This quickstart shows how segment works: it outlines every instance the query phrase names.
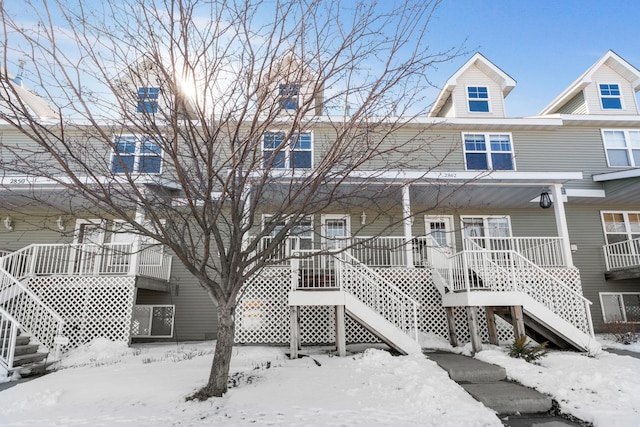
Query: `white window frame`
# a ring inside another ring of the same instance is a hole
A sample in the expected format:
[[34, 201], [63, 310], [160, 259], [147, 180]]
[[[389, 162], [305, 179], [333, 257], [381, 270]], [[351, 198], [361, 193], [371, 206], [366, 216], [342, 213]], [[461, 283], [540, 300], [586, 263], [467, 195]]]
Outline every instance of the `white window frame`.
[[[617, 168], [627, 168], [640, 167], [640, 164], [636, 164], [633, 154], [634, 149], [640, 152], [640, 147], [634, 148], [631, 144], [631, 138], [630, 133], [640, 133], [640, 129], [601, 129], [601, 135], [607, 161], [608, 167]], [[607, 145], [606, 132], [622, 132], [624, 136], [625, 147], [608, 147]], [[616, 150], [625, 151], [630, 164], [628, 165], [612, 165], [609, 156], [609, 150]]]
[[[465, 220], [476, 219], [482, 219], [483, 236], [472, 236], [474, 237], [481, 238], [482, 237], [484, 241], [483, 243], [485, 248], [494, 249], [487, 245], [487, 239], [494, 237], [499, 237], [509, 238], [513, 237], [511, 221], [509, 215], [461, 215], [460, 218], [461, 235], [463, 242], [463, 246], [467, 238], [466, 233]], [[488, 221], [497, 219], [506, 220], [507, 226], [508, 236], [490, 236], [486, 231], [491, 229], [488, 226]], [[468, 250], [470, 248], [464, 248]]]
[[[311, 225], [311, 231], [310, 235], [302, 238], [310, 240], [310, 245], [313, 250], [314, 246], [314, 234], [313, 230], [314, 220], [313, 214], [305, 217], [305, 219], [308, 219]], [[264, 230], [266, 223], [274, 216], [271, 214], [263, 214], [261, 220], [261, 226]], [[286, 217], [282, 218], [282, 221], [286, 222], [290, 221], [290, 217]], [[291, 246], [290, 239], [287, 239], [286, 245], [290, 247]], [[292, 237], [297, 237], [298, 244], [300, 240], [300, 236], [289, 236]], [[300, 249], [297, 247], [292, 247], [289, 249], [295, 250]], [[267, 237], [273, 237], [272, 235]]]
[[[265, 150], [264, 137], [269, 133], [282, 133], [286, 136], [286, 132], [281, 130], [269, 130], [262, 135], [261, 139], [262, 163], [261, 165], [264, 170], [265, 166], [264, 163], [265, 157], [265, 153], [284, 153], [285, 156], [284, 161], [284, 167], [277, 167], [273, 166], [269, 169], [276, 170], [309, 170], [314, 168], [314, 148], [315, 144], [314, 137], [314, 132], [310, 130], [300, 132], [296, 132], [283, 140], [281, 148], [276, 147], [273, 149]], [[292, 153], [297, 152], [310, 152], [310, 164], [309, 168], [291, 167], [292, 163]], [[310, 135], [310, 149], [295, 149], [295, 143], [299, 134], [306, 134]], [[296, 138], [292, 138], [291, 136], [295, 136]]]
[[[122, 175], [128, 172], [130, 175], [158, 175], [162, 173], [164, 162], [164, 152], [158, 143], [147, 135], [125, 134], [120, 135], [114, 135], [113, 138], [114, 147], [111, 153], [110, 166], [111, 173], [115, 175]], [[160, 167], [158, 172], [145, 172], [139, 170], [142, 163], [141, 160], [146, 157], [160, 157]], [[134, 153], [116, 153], [120, 141], [126, 138], [131, 138], [135, 139], [135, 144]], [[133, 157], [134, 161], [131, 171], [115, 171], [113, 166], [117, 163], [120, 168], [118, 154], [122, 157]], [[144, 142], [148, 140], [144, 138], [149, 138], [158, 148], [160, 152], [158, 153], [144, 153], [143, 148]]]
[[640, 321], [629, 322], [627, 316], [625, 308], [623, 299], [623, 295], [639, 295], [640, 297], [640, 292], [599, 292], [600, 305], [604, 323], [613, 322], [617, 320], [614, 319], [607, 321], [607, 315], [605, 311], [605, 307], [603, 299], [603, 296], [618, 296], [618, 303], [620, 304], [622, 319], [618, 320], [618, 321], [626, 323], [640, 323]]
[[[492, 112], [491, 99], [490, 91], [488, 86], [484, 85], [465, 85], [465, 92], [467, 111], [472, 114], [486, 114]], [[485, 88], [487, 92], [487, 98], [469, 98], [469, 88]], [[470, 101], [485, 101], [486, 99], [487, 105], [487, 111], [472, 111], [470, 105]]]
[[[465, 170], [483, 170], [492, 171], [496, 170], [515, 171], [517, 170], [514, 144], [513, 137], [511, 132], [462, 132], [462, 141]], [[467, 158], [467, 153], [485, 153], [487, 160], [487, 169], [468, 169]], [[485, 151], [467, 151], [465, 140], [465, 135], [483, 135], [485, 139]], [[491, 135], [508, 136], [511, 149], [510, 151], [493, 151], [491, 148]], [[494, 169], [493, 164], [492, 154], [510, 154], [513, 168], [511, 169]]]
[[[131, 332], [131, 338], [169, 338], [173, 337], [174, 333], [175, 323], [175, 318], [176, 314], [175, 305], [169, 304], [135, 304], [134, 311], [136, 307], [141, 307], [150, 308], [149, 313], [149, 334], [145, 335], [137, 334], [139, 335], [134, 335], [132, 330]], [[171, 327], [171, 333], [168, 335], [156, 335], [152, 334], [153, 326], [153, 310], [157, 307], [165, 308], [168, 307], [172, 308]], [[132, 329], [135, 319], [134, 315], [132, 315]]]
[[[597, 84], [597, 89], [600, 101], [600, 109], [603, 111], [617, 111], [624, 110], [624, 104], [622, 95], [622, 91], [620, 83], [608, 83], [602, 82]], [[606, 85], [610, 86], [615, 84], [618, 88], [619, 95], [603, 95], [601, 89], [600, 85]], [[605, 108], [603, 101], [605, 99], [618, 99], [620, 102], [620, 108]]]
[[[626, 240], [632, 240], [634, 235], [640, 236], [640, 231], [633, 231], [631, 228], [631, 222], [629, 219], [630, 214], [636, 215], [640, 215], [640, 211], [601, 211], [601, 220], [603, 233], [607, 244], [615, 243], [617, 242], [609, 242], [608, 235], [626, 235]], [[606, 226], [605, 215], [608, 214], [618, 214], [623, 215], [623, 220], [625, 231], [623, 232], [608, 232]]]

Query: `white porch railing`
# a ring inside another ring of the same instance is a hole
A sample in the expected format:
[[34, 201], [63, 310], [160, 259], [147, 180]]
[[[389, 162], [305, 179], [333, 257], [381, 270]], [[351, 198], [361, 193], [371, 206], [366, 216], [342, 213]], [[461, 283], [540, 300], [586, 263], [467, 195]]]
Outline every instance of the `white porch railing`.
[[292, 290], [304, 290], [324, 288], [332, 288], [342, 290], [349, 293], [401, 330], [406, 333], [413, 332], [417, 341], [417, 310], [419, 303], [367, 266], [362, 263], [352, 255], [345, 251], [337, 253], [321, 253], [310, 251], [295, 251], [290, 263], [293, 272], [292, 277]]
[[13, 369], [13, 361], [15, 353], [15, 346], [18, 328], [18, 322], [8, 313], [0, 307], [0, 365], [6, 369]]
[[11, 275], [19, 280], [29, 275], [123, 275], [136, 274], [168, 281], [170, 277], [171, 267], [171, 256], [164, 253], [161, 245], [148, 245], [144, 247], [137, 253], [132, 253], [132, 244], [33, 244], [10, 254], [0, 259], [0, 266], [6, 270]]
[[632, 240], [627, 240], [611, 244], [604, 245], [603, 248], [606, 267], [607, 270], [613, 270], [640, 266], [640, 237]]
[[560, 267], [566, 267], [566, 258], [563, 252], [562, 238], [558, 237], [468, 237], [463, 240], [465, 250], [474, 250], [480, 248], [496, 251], [515, 251], [531, 262], [543, 268]]
[[454, 291], [486, 290], [497, 292], [513, 291], [522, 292], [526, 294], [584, 332], [593, 336], [593, 325], [589, 307], [592, 303], [580, 294], [571, 289], [564, 283], [556, 278], [515, 251], [467, 250], [456, 254], [451, 257], [451, 266], [450, 275], [447, 279], [452, 285]]

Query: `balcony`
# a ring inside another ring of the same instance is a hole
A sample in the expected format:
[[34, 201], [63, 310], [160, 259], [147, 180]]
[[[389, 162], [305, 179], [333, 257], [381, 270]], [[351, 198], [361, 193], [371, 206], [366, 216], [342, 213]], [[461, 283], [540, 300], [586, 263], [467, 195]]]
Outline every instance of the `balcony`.
[[606, 280], [616, 280], [635, 279], [640, 278], [640, 238], [628, 240], [603, 246], [606, 269], [604, 275]]

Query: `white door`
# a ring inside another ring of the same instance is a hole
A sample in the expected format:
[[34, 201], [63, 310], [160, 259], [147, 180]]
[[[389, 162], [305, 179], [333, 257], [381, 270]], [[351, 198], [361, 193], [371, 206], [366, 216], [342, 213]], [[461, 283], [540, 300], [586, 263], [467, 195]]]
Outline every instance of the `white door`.
[[327, 250], [334, 250], [342, 248], [347, 244], [346, 240], [350, 234], [350, 225], [349, 216], [341, 215], [330, 215], [322, 215], [321, 219], [322, 223], [322, 238], [323, 248]]
[[453, 233], [453, 216], [439, 216], [425, 215], [425, 231], [426, 239], [418, 239], [414, 246], [414, 264], [420, 266], [425, 266], [430, 262], [433, 266], [441, 255], [449, 256], [455, 253], [455, 241]]
[[87, 220], [77, 219], [74, 240], [74, 247], [75, 247], [72, 266], [74, 273], [79, 274], [99, 274], [101, 265], [101, 256], [104, 240], [104, 221], [96, 219], [92, 220]]

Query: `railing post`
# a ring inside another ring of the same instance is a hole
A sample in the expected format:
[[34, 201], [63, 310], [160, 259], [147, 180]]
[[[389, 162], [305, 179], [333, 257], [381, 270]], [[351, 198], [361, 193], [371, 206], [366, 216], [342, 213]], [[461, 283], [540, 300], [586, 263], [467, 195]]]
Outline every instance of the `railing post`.
[[291, 290], [294, 291], [297, 289], [300, 284], [299, 270], [299, 266], [300, 260], [296, 257], [297, 253], [294, 253], [292, 258], [290, 259], [291, 275]]

